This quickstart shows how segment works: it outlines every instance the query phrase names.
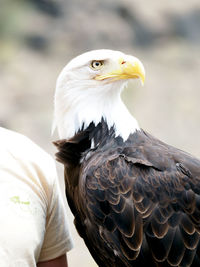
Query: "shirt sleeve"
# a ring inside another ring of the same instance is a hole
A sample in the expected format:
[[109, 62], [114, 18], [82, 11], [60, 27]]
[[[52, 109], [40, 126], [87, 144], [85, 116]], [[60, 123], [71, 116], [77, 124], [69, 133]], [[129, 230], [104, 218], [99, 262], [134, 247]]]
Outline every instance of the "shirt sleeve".
[[46, 220], [46, 230], [42, 247], [39, 259], [39, 261], [45, 261], [49, 260], [54, 259], [62, 255], [63, 255], [73, 247], [72, 240], [69, 231], [66, 215], [66, 209], [65, 209], [60, 188], [56, 179], [53, 185], [52, 193], [48, 209]]

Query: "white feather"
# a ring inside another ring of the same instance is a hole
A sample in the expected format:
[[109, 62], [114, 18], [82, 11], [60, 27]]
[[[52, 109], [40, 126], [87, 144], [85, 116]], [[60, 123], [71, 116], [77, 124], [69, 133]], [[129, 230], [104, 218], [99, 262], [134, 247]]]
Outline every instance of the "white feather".
[[113, 67], [118, 64], [119, 57], [126, 56], [122, 53], [117, 51], [105, 50], [99, 50], [86, 53], [72, 60], [63, 70], [58, 78], [56, 86], [55, 101], [54, 126], [55, 129], [57, 126], [59, 137], [68, 139], [74, 136], [74, 134], [82, 127], [83, 123], [86, 129], [92, 121], [96, 125], [101, 121], [102, 117], [106, 120], [109, 128], [114, 126], [116, 131], [116, 136], [120, 135], [124, 139], [126, 140], [130, 134], [139, 129], [139, 126], [137, 122], [127, 109], [120, 97], [121, 92], [127, 82], [126, 80], [121, 80], [113, 82], [101, 81], [94, 80], [94, 76], [97, 75], [97, 71], [92, 70], [90, 67], [91, 60], [109, 60], [109, 64]]

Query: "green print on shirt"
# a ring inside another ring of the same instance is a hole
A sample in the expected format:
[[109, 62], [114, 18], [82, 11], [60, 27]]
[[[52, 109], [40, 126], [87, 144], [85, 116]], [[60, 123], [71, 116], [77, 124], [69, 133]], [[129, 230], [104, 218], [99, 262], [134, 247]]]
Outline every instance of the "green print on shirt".
[[13, 202], [13, 203], [18, 204], [30, 205], [30, 201], [21, 201], [19, 196], [14, 196], [9, 199]]

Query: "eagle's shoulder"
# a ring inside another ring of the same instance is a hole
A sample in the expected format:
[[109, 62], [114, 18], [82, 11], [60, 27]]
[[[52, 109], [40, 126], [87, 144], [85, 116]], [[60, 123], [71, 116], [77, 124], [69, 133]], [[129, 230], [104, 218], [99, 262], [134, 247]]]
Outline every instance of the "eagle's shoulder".
[[[189, 252], [191, 261], [199, 242], [199, 237], [200, 223], [199, 218], [200, 212], [199, 177], [193, 176], [194, 166], [198, 164], [198, 160], [193, 158], [188, 154], [169, 146], [145, 133], [137, 133], [128, 140], [124, 145], [116, 146], [112, 153], [107, 154], [97, 150], [88, 160], [83, 170], [85, 197], [84, 201], [87, 212], [92, 224], [97, 225], [101, 235], [105, 242], [113, 243], [113, 251], [122, 257], [125, 261], [139, 260], [142, 254], [140, 253], [145, 253], [147, 244], [156, 260], [161, 261], [167, 261], [173, 264], [179, 264], [187, 261]], [[174, 253], [177, 247], [184, 253]], [[115, 242], [117, 238], [119, 243]]]

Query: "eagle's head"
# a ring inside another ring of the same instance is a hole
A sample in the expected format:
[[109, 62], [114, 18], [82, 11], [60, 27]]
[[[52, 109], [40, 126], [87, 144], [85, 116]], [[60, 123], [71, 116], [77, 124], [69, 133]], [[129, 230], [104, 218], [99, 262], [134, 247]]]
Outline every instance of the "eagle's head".
[[87, 52], [71, 60], [64, 68], [58, 78], [56, 86], [55, 101], [55, 108], [54, 127], [57, 127], [60, 138], [70, 139], [79, 129], [86, 128], [92, 122], [98, 124], [103, 117], [109, 126], [110, 127], [114, 126], [116, 130], [116, 135], [120, 135], [125, 139], [139, 127], [135, 119], [130, 114], [122, 102], [120, 96], [122, 90], [130, 79], [140, 79], [143, 85], [145, 78], [145, 73], [143, 65], [137, 58], [118, 51], [106, 50], [96, 50]]

